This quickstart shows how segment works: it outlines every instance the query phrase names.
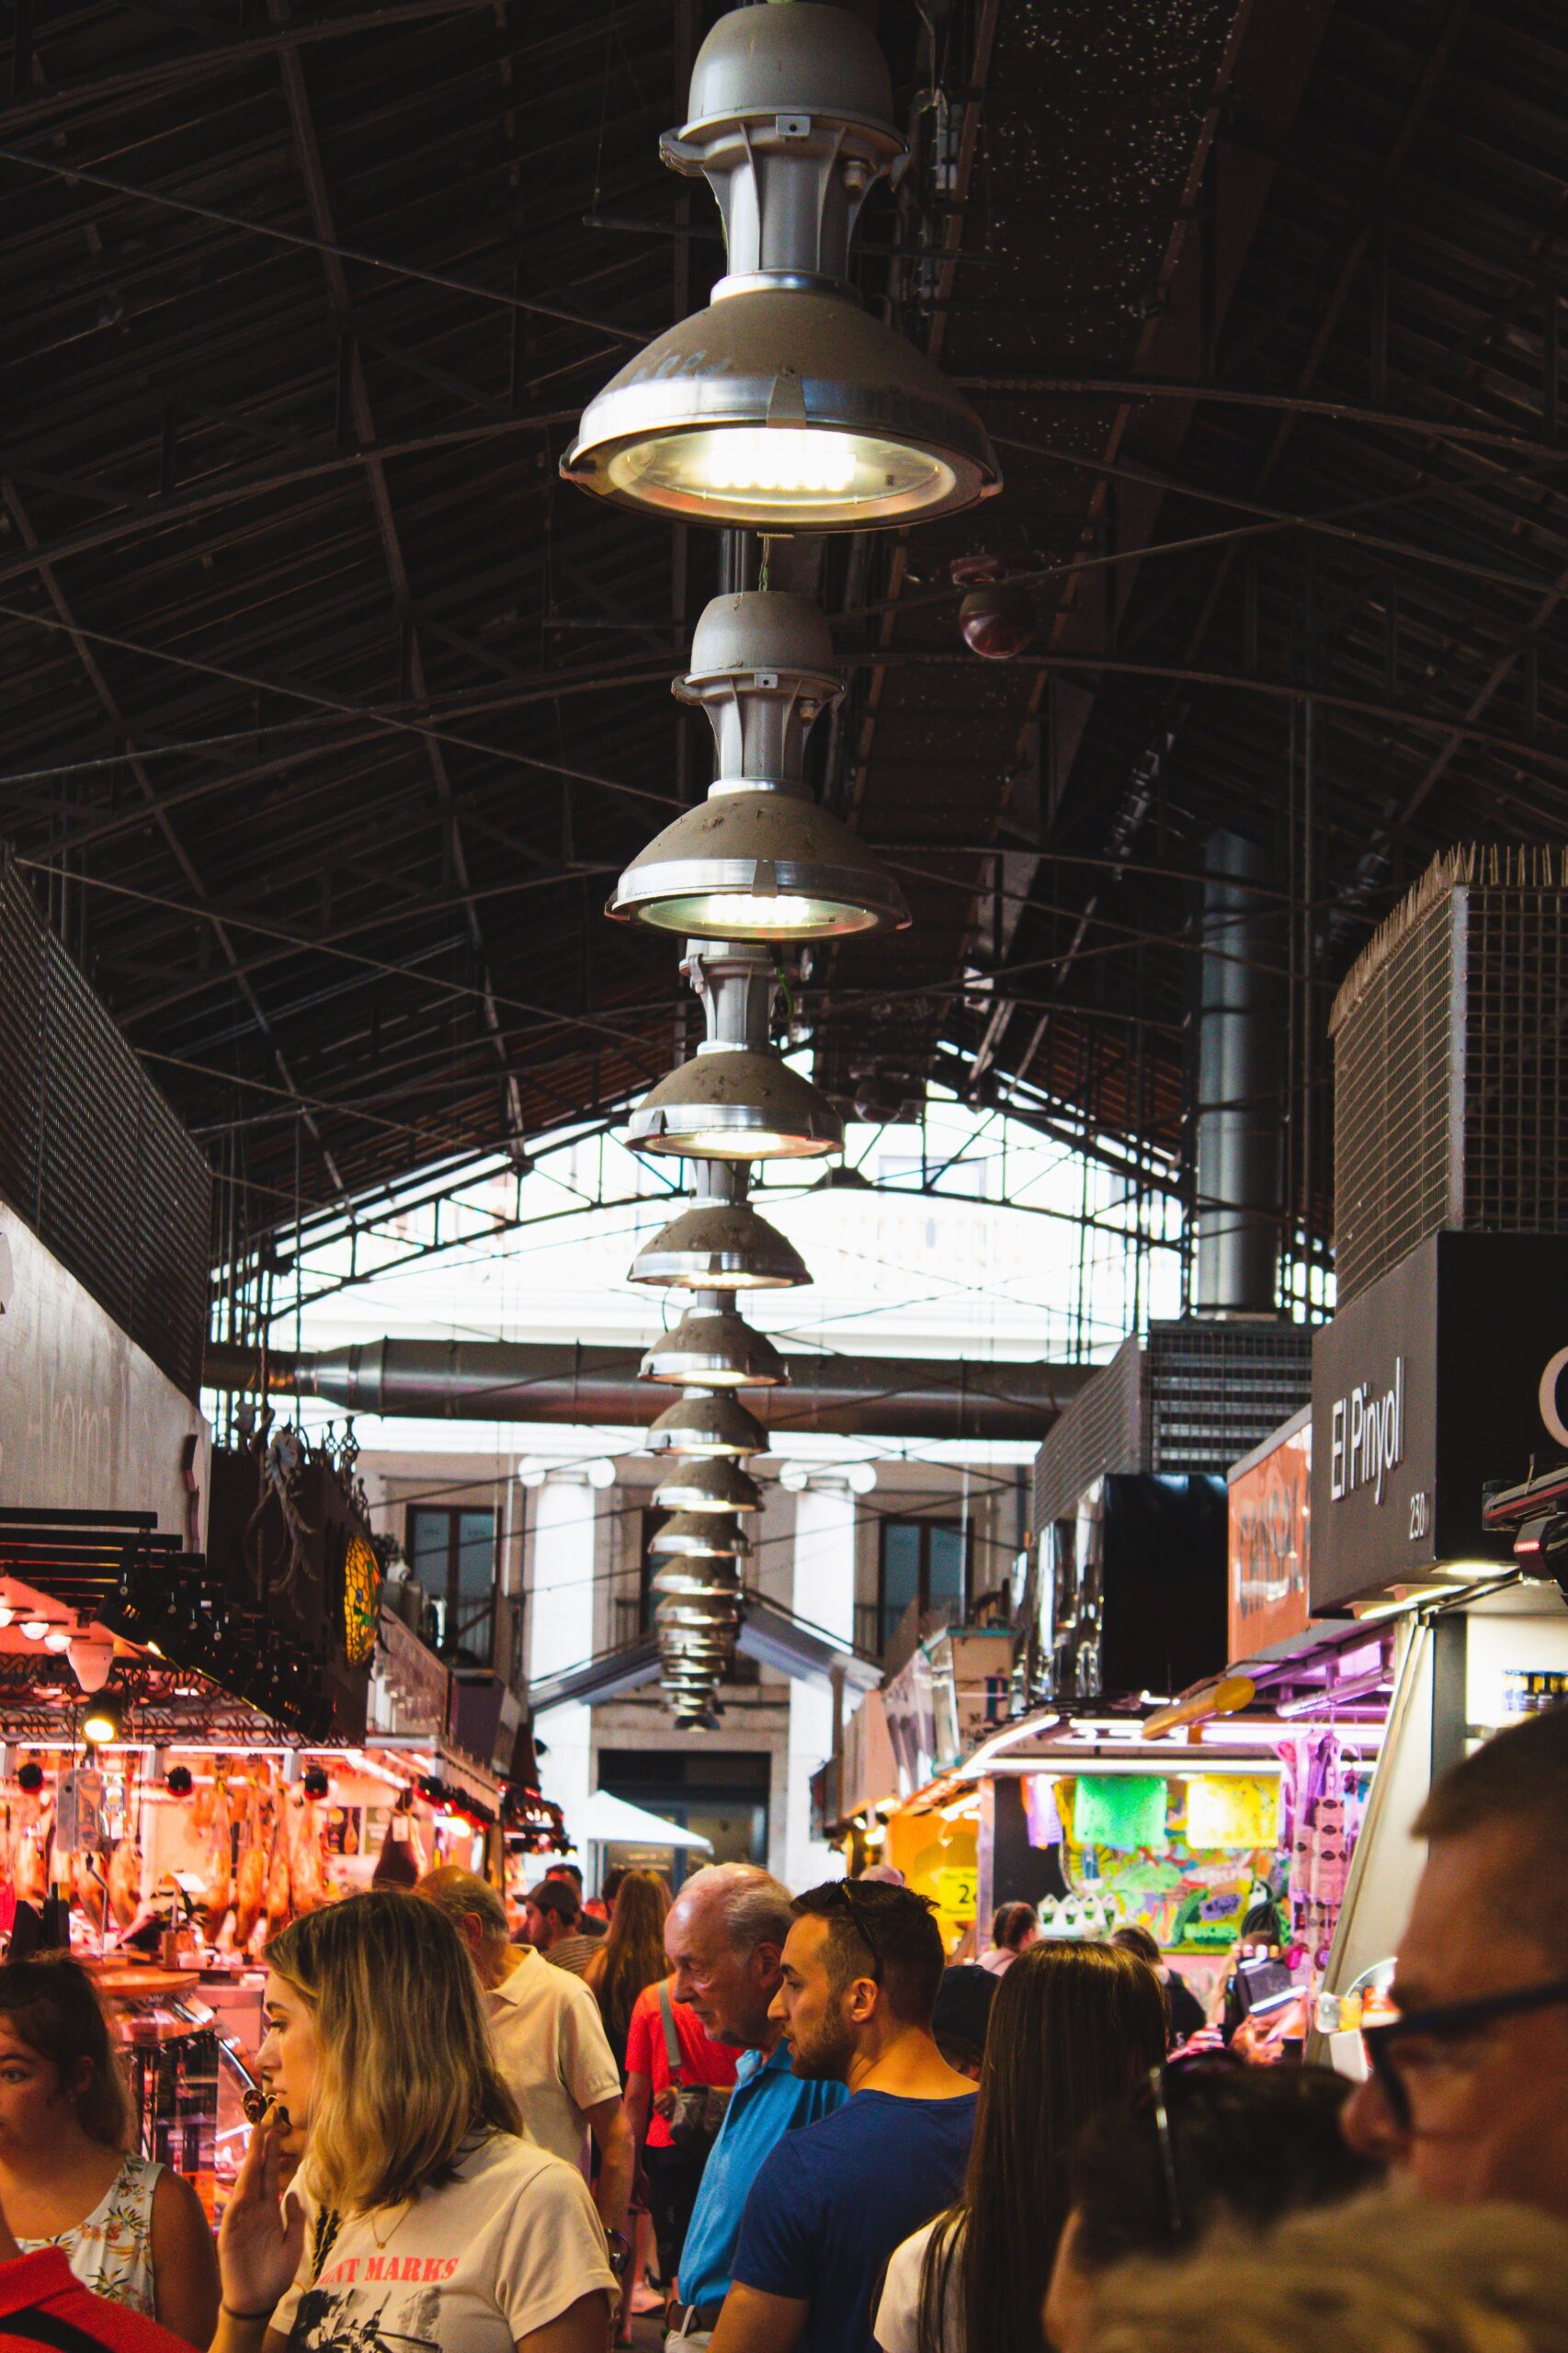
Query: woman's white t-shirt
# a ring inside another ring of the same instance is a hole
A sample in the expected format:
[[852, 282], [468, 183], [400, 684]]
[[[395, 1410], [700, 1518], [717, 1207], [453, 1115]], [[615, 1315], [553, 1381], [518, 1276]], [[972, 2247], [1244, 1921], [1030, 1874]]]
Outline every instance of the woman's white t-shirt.
[[557, 2318], [592, 2290], [617, 2291], [601, 2225], [581, 2176], [562, 2159], [510, 2135], [494, 2132], [460, 2156], [453, 2180], [401, 2207], [344, 2217], [317, 2268], [319, 2206], [305, 2182], [295, 2186], [306, 2211], [305, 2260], [294, 2285], [274, 2312], [271, 2325], [289, 2338], [290, 2353], [510, 2353], [517, 2341]]
[[[926, 2251], [940, 2217], [906, 2238], [890, 2257], [871, 2333], [884, 2353], [918, 2353], [921, 2286]], [[941, 2353], [957, 2353], [962, 2340], [960, 2324], [960, 2249], [950, 2247], [940, 2333]]]

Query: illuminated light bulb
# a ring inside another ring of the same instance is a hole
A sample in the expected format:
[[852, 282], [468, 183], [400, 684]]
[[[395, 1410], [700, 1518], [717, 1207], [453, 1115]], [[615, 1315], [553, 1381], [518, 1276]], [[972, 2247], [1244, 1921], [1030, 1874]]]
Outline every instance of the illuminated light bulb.
[[0, 1604], [0, 1630], [9, 1627], [12, 1622], [15, 1613], [11, 1607], [6, 1604]]
[[48, 1631], [44, 1637], [45, 1647], [53, 1654], [62, 1654], [68, 1649], [72, 1637], [66, 1630], [58, 1628]]
[[843, 435], [796, 427], [738, 427], [713, 434], [700, 449], [692, 472], [710, 489], [826, 494], [844, 494], [855, 480], [856, 461], [854, 445]]
[[47, 1621], [32, 1619], [23, 1622], [21, 1631], [26, 1639], [35, 1642], [41, 1642], [48, 1631]]

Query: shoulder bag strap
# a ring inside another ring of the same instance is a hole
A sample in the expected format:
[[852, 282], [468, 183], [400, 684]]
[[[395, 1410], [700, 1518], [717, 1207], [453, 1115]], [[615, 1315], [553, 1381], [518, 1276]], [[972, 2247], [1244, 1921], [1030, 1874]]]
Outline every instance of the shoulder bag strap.
[[658, 1997], [663, 2025], [667, 2066], [672, 2082], [680, 2084], [683, 2066], [683, 2060], [673, 2016], [667, 1981], [660, 1981]]
[[105, 2353], [105, 2341], [68, 2321], [32, 2305], [5, 2315], [0, 2321], [0, 2334], [52, 2348], [54, 2353]]

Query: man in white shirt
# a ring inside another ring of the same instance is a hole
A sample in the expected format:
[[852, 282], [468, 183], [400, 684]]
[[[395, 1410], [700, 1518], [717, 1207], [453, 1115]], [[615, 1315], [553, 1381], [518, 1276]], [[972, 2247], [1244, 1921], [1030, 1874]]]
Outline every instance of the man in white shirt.
[[620, 2242], [634, 2172], [635, 2147], [622, 2102], [619, 2075], [594, 1996], [574, 1974], [549, 1965], [532, 1948], [511, 1945], [503, 1899], [487, 1881], [453, 1865], [427, 1872], [415, 1892], [442, 1909], [464, 1940], [487, 1996], [496, 2065], [521, 2107], [527, 2138], [586, 2172], [588, 2130], [599, 2142], [600, 2169], [596, 2203], [612, 2244]]

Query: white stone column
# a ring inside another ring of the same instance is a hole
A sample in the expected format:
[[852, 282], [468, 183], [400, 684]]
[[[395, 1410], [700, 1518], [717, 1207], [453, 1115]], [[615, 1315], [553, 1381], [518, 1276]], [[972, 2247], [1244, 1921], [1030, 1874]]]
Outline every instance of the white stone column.
[[[840, 1480], [804, 1489], [797, 1497], [791, 1607], [797, 1616], [848, 1643], [853, 1642], [856, 1557], [856, 1497]], [[830, 1847], [811, 1837], [811, 1776], [832, 1754], [834, 1705], [831, 1691], [796, 1678], [790, 1684], [788, 1751], [785, 1879], [795, 1892], [842, 1873], [842, 1859]]]
[[[602, 1495], [581, 1472], [552, 1472], [530, 1494], [530, 1534], [528, 1590], [529, 1684], [589, 1660], [595, 1652], [597, 1534]], [[583, 1812], [591, 1790], [591, 1708], [572, 1702], [537, 1717], [535, 1730], [548, 1750], [540, 1766], [541, 1791], [563, 1808], [568, 1831], [580, 1838]]]

